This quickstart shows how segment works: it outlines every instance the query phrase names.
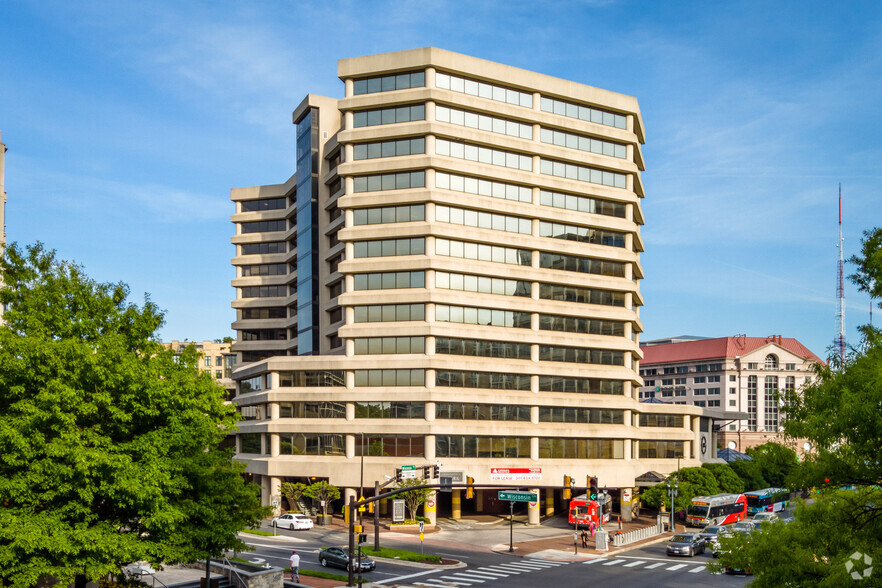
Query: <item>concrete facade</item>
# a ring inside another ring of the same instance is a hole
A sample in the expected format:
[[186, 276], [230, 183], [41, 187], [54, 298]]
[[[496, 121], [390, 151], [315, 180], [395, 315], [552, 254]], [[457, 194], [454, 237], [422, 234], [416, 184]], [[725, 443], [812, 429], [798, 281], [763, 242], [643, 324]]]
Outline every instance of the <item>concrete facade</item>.
[[[280, 482], [325, 479], [352, 495], [363, 480], [367, 489], [402, 465], [435, 465], [456, 480], [531, 486], [559, 486], [568, 474], [582, 487], [588, 475], [598, 476], [605, 488], [632, 488], [636, 477], [650, 470], [666, 472], [712, 458], [698, 449], [712, 443], [710, 421], [724, 416], [721, 409], [639, 403], [641, 270], [644, 126], [636, 98], [431, 47], [339, 61], [338, 74], [346, 90], [342, 100], [308, 95], [293, 113], [297, 133], [297, 171], [283, 184], [233, 189], [236, 300], [237, 406], [259, 407], [265, 418], [240, 422], [237, 456], [262, 483], [266, 505], [278, 497]], [[449, 509], [475, 511], [495, 508], [492, 493], [479, 491], [470, 501], [457, 494]], [[553, 492], [544, 490], [540, 501], [553, 510]], [[664, 415], [641, 426], [642, 414]]]
[[232, 379], [232, 373], [236, 363], [236, 354], [231, 351], [231, 344], [213, 341], [182, 341], [175, 340], [162, 344], [167, 348], [171, 349], [176, 353], [181, 353], [188, 345], [193, 345], [202, 356], [197, 365], [200, 371], [207, 373], [220, 383], [224, 388], [231, 391], [235, 391], [235, 384]]

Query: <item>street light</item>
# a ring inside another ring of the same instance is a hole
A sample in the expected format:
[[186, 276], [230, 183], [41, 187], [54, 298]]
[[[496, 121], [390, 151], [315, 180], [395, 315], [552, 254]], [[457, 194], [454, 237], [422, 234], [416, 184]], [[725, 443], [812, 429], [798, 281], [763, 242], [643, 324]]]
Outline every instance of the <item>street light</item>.
[[675, 498], [679, 492], [677, 491], [679, 483], [677, 479], [673, 479], [669, 477], [666, 482], [668, 492], [671, 498], [671, 507], [669, 519], [670, 519], [669, 525], [669, 529], [671, 532], [675, 532], [674, 521], [674, 513], [675, 505], [674, 507]]

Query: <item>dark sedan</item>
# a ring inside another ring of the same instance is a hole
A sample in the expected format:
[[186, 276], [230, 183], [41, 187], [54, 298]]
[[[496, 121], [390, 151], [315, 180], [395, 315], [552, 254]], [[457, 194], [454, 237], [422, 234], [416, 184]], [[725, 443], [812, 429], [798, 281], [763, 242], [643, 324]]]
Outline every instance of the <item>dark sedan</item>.
[[667, 545], [667, 555], [682, 555], [691, 557], [699, 553], [704, 553], [705, 549], [705, 541], [698, 533], [682, 533], [676, 535], [670, 539]]
[[[348, 570], [349, 557], [348, 552], [338, 547], [325, 547], [320, 550], [318, 557], [320, 564], [324, 567], [332, 566]], [[354, 567], [354, 571], [370, 571], [375, 569], [376, 563], [362, 553], [358, 566]]]

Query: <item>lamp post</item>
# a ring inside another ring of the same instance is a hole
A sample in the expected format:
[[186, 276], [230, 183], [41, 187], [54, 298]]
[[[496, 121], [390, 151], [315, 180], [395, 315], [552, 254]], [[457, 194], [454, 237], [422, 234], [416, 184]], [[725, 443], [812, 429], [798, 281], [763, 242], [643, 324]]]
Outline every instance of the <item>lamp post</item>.
[[670, 518], [669, 527], [671, 532], [675, 532], [674, 505], [677, 494], [678, 484], [679, 484], [677, 479], [668, 478], [666, 483], [671, 500], [671, 506], [669, 520]]

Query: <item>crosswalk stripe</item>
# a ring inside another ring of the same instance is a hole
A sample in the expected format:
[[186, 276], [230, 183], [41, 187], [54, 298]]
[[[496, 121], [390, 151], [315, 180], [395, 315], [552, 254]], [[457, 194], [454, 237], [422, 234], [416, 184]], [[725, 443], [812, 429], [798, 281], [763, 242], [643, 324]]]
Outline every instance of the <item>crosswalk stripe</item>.
[[649, 565], [644, 569], [653, 569], [660, 566], [665, 565], [667, 565], [664, 563], [657, 563]]
[[450, 587], [446, 584], [438, 584], [426, 582], [417, 582], [413, 584], [416, 586], [427, 586], [433, 588], [448, 588]]
[[497, 579], [501, 577], [507, 577], [501, 574], [495, 574], [484, 572], [479, 572], [475, 570], [465, 570], [462, 572], [460, 572], [456, 575], [461, 575], [467, 577], [473, 577], [484, 580], [489, 579]]
[[522, 570], [509, 569], [505, 568], [501, 568], [501, 566], [488, 566], [490, 567], [479, 568], [493, 571], [499, 570], [499, 573], [511, 574], [518, 574], [522, 573]]
[[534, 570], [545, 569], [549, 566], [544, 566], [527, 563], [508, 563], [506, 564], [499, 564], [500, 566], [511, 567], [518, 569], [527, 570]]
[[610, 566], [618, 564], [623, 562], [627, 560], [621, 559], [615, 559], [617, 560], [612, 560], [607, 562], [602, 565], [606, 566]]
[[457, 582], [466, 582], [470, 584], [476, 584], [485, 582], [489, 578], [480, 578], [472, 577], [461, 574], [453, 574], [446, 576], [442, 577], [442, 579], [446, 579], [451, 578]]
[[668, 571], [674, 571], [682, 568], [687, 566], [687, 564], [676, 564], [672, 566], [664, 569]]
[[704, 566], [699, 566], [701, 567], [697, 567], [691, 570], [688, 571], [691, 573], [697, 573], [706, 569]]
[[596, 559], [592, 559], [582, 562], [584, 564], [589, 565], [603, 561], [605, 561], [605, 558], [594, 558]]
[[492, 568], [484, 567], [473, 570], [482, 573], [489, 574], [501, 577], [506, 577], [514, 572], [510, 572], [512, 571], [504, 572], [499, 570], [495, 570]]
[[456, 578], [450, 579], [447, 575], [438, 579], [452, 584], [464, 586], [469, 586], [474, 583], [481, 583], [484, 581], [479, 581], [477, 582], [473, 581], [469, 582], [461, 579]]
[[646, 561], [642, 560], [638, 560], [624, 565], [623, 567], [631, 567], [639, 565], [646, 563]]

